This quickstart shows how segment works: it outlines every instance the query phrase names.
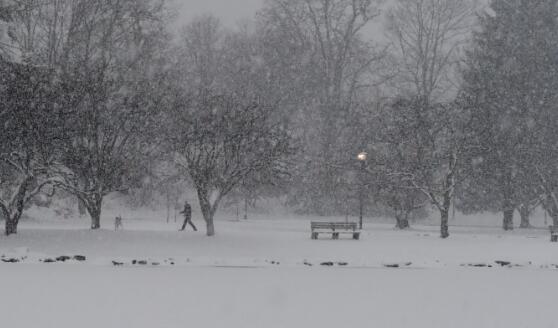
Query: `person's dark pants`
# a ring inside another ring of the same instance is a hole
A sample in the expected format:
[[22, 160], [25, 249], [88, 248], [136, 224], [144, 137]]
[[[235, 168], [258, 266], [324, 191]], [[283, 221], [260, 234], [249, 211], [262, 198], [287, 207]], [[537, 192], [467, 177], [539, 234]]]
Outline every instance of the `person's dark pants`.
[[194, 229], [192, 230], [197, 231], [197, 228], [196, 227], [191, 220], [191, 218], [186, 217], [183, 224], [182, 228], [180, 229], [181, 231], [185, 230], [187, 224], [191, 224], [189, 225]]

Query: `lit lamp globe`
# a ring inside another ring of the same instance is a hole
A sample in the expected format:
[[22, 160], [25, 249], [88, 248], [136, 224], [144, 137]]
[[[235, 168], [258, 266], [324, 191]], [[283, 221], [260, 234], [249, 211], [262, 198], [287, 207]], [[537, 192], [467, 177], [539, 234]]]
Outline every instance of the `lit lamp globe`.
[[366, 152], [363, 152], [359, 153], [357, 157], [359, 161], [366, 161], [367, 159], [367, 154]]

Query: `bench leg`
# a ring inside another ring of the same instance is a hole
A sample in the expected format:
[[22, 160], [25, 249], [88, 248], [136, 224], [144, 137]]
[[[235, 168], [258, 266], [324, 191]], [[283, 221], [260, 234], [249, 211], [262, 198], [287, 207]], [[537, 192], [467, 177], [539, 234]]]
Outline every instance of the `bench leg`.
[[315, 240], [318, 239], [318, 232], [312, 232], [311, 237], [311, 239]]
[[353, 239], [355, 240], [359, 240], [360, 233], [353, 233]]
[[335, 232], [333, 233], [332, 234], [332, 238], [336, 240], [339, 239], [339, 233]]

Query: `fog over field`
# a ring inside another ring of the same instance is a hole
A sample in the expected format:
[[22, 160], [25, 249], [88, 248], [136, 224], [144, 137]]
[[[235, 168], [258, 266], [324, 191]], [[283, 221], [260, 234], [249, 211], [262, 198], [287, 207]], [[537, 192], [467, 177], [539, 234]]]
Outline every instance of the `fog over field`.
[[222, 19], [224, 23], [230, 26], [236, 24], [239, 20], [252, 18], [259, 9], [263, 6], [264, 0], [191, 0], [174, 0], [175, 4], [180, 7], [180, 19], [186, 21], [191, 19], [196, 16], [210, 13]]

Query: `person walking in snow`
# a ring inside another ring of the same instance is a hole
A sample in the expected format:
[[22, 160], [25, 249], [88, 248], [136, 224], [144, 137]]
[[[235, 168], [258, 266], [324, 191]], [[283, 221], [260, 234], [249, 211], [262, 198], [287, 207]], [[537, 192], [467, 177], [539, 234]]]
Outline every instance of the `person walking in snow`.
[[184, 210], [180, 212], [180, 214], [184, 214], [184, 222], [180, 231], [184, 231], [186, 227], [187, 224], [190, 224], [194, 231], [197, 231], [197, 229], [195, 225], [193, 223], [191, 219], [191, 208], [190, 204], [186, 201], [185, 200]]

